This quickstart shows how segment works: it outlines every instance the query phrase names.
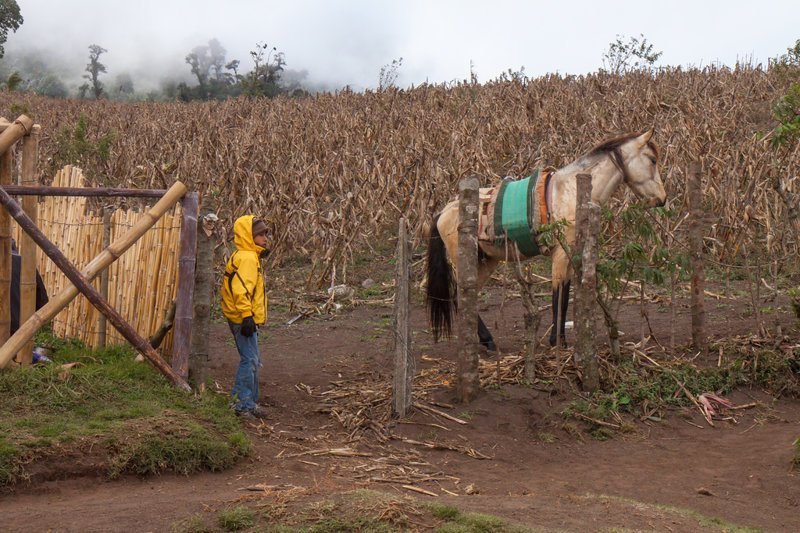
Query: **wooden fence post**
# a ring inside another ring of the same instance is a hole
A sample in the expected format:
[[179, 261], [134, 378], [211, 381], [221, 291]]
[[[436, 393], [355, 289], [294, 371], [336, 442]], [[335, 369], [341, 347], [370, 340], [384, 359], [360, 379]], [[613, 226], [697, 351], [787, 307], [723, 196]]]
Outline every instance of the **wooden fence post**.
[[[8, 305], [2, 304], [3, 309], [0, 314], [0, 346], [4, 344], [10, 336], [10, 305], [11, 297], [10, 293], [11, 285], [11, 226], [10, 222], [11, 218], [5, 210], [0, 210], [0, 258], [1, 263], [0, 270], [0, 302], [8, 302]], [[13, 184], [13, 159], [9, 150], [17, 141], [30, 132], [33, 126], [33, 120], [24, 115], [20, 115], [16, 121], [5, 126], [0, 134], [0, 182], [4, 185]]]
[[591, 174], [584, 173], [576, 174], [576, 210], [575, 233], [575, 242], [573, 250], [566, 250], [570, 255], [570, 259], [576, 259], [577, 263], [574, 266], [576, 280], [579, 285], [581, 279], [580, 274], [582, 254], [587, 227], [588, 207], [591, 197], [592, 187], [591, 178]]
[[[19, 248], [21, 257], [20, 274], [20, 300], [19, 317], [21, 325], [36, 312], [36, 292], [37, 248], [31, 236], [23, 233], [20, 239]], [[38, 155], [39, 127], [33, 126], [29, 134], [22, 138], [20, 185], [25, 186], [37, 185], [36, 171]], [[23, 211], [27, 214], [33, 224], [37, 224], [38, 199], [34, 196], [25, 196], [21, 203]], [[34, 340], [30, 339], [17, 354], [16, 360], [23, 365], [30, 365], [32, 361], [32, 354], [34, 346]]]
[[480, 387], [477, 336], [478, 319], [477, 306], [477, 284], [478, 242], [477, 238], [478, 218], [479, 179], [472, 175], [459, 183], [459, 234], [457, 263], [458, 311], [458, 334], [460, 342], [460, 348], [457, 366], [457, 396], [460, 401], [469, 402], [477, 396]]
[[576, 331], [575, 362], [581, 372], [581, 388], [586, 391], [595, 391], [599, 385], [598, 367], [595, 340], [596, 329], [595, 316], [597, 248], [597, 237], [600, 221], [599, 205], [591, 203], [591, 193], [592, 187], [590, 174], [577, 174], [576, 248], [574, 252], [579, 255], [578, 263], [575, 273], [576, 282], [575, 301], [575, 325]]
[[190, 192], [185, 195], [182, 202], [183, 212], [180, 237], [178, 277], [173, 345], [172, 370], [184, 380], [188, 378], [189, 357], [192, 325], [192, 305], [194, 286], [197, 234], [198, 196], [196, 192]]
[[[0, 209], [0, 345], [4, 344], [10, 337], [11, 317], [11, 281], [12, 269], [11, 246], [11, 218], [5, 209]], [[0, 154], [0, 185], [4, 186], [12, 184], [12, 160], [10, 152]]]
[[[103, 249], [107, 248], [111, 242], [111, 227], [113, 208], [110, 206], [105, 206], [103, 210]], [[104, 314], [100, 314], [98, 321], [98, 337], [97, 346], [102, 349], [106, 347], [107, 327], [107, 320]], [[100, 293], [107, 301], [109, 296], [109, 269], [105, 269], [101, 274], [100, 281]]]
[[194, 297], [191, 338], [191, 347], [189, 359], [189, 377], [196, 389], [203, 392], [207, 376], [208, 348], [210, 313], [215, 290], [214, 281], [214, 246], [213, 237], [216, 226], [217, 217], [214, 211], [216, 206], [210, 197], [205, 197], [203, 201], [198, 221], [197, 244], [194, 285]]
[[413, 402], [412, 382], [415, 371], [415, 363], [411, 349], [412, 338], [409, 318], [410, 310], [410, 285], [409, 281], [410, 263], [410, 247], [405, 218], [400, 217], [396, 261], [395, 318], [395, 333], [394, 337], [395, 361], [393, 395], [392, 403], [394, 415], [400, 418], [405, 417]]
[[691, 285], [692, 343], [695, 349], [704, 353], [708, 350], [705, 329], [704, 289], [705, 281], [703, 254], [703, 218], [701, 176], [701, 167], [700, 162], [694, 161], [690, 164], [687, 176], [687, 193], [690, 213], [689, 230], [690, 265], [692, 270]]

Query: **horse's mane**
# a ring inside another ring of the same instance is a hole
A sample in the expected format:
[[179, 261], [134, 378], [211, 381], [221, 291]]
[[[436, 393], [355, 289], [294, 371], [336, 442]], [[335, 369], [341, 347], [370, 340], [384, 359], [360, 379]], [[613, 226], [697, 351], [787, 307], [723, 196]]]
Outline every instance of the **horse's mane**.
[[[642, 135], [649, 130], [645, 130], [641, 132], [627, 134], [607, 140], [594, 147], [587, 155], [604, 154], [615, 150], [629, 141]], [[647, 144], [654, 152], [657, 158], [659, 157], [659, 151], [655, 142], [650, 139]]]

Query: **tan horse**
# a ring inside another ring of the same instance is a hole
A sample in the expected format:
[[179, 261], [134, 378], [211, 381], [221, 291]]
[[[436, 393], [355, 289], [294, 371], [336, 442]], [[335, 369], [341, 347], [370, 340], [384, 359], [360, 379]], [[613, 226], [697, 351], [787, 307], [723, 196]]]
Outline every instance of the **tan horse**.
[[[537, 203], [531, 198], [530, 205], [538, 204], [542, 221], [565, 221], [569, 223], [563, 232], [567, 245], [574, 244], [576, 208], [576, 174], [589, 172], [592, 176], [592, 201], [603, 205], [623, 182], [649, 207], [663, 206], [666, 200], [666, 194], [657, 165], [659, 153], [651, 130], [626, 135], [604, 142], [570, 164], [541, 179], [543, 185], [531, 189], [531, 196], [541, 192], [541, 200]], [[449, 338], [451, 331], [451, 317], [455, 301], [452, 289], [451, 265], [457, 265], [458, 231], [459, 217], [457, 201], [452, 201], [435, 216], [429, 240], [427, 298], [431, 328], [436, 341], [443, 334]], [[561, 245], [556, 245], [550, 250], [541, 250], [552, 255], [553, 325], [550, 335], [550, 345], [556, 345], [558, 326], [563, 341], [568, 304], [571, 272], [569, 259]], [[521, 252], [515, 243], [499, 243], [495, 240], [479, 239], [478, 288], [482, 287], [499, 264], [507, 260], [525, 260], [531, 257]], [[482, 344], [492, 351], [497, 350], [491, 334], [479, 316], [478, 334]], [[489, 197], [494, 189], [488, 188], [480, 190], [481, 197]], [[560, 322], [558, 315], [559, 306], [561, 310]]]

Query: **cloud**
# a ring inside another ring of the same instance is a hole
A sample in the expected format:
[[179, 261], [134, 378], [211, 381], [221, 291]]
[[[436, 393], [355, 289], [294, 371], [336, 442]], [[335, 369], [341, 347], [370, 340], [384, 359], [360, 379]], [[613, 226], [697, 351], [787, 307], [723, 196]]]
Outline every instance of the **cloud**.
[[600, 68], [603, 52], [617, 35], [636, 36], [643, 34], [663, 54], [661, 64], [705, 65], [715, 61], [732, 65], [739, 59], [751, 57], [760, 62], [784, 52], [798, 38], [793, 0], [763, 0], [758, 2], [707, 0], [702, 2], [681, 0], [656, 4], [630, 0], [535, 2], [520, 0], [407, 0], [400, 2], [377, 0], [295, 0], [291, 2], [260, 0], [139, 0], [135, 3], [122, 0], [18, 0], [25, 20], [17, 34], [10, 34], [6, 48], [8, 58], [27, 50], [40, 50], [79, 80], [87, 61], [89, 45], [96, 43], [109, 50], [103, 57], [110, 79], [125, 71], [136, 79], [183, 78], [190, 74], [183, 58], [192, 48], [216, 37], [228, 51], [227, 60], [239, 59], [245, 71], [251, 66], [249, 53], [257, 42], [265, 42], [285, 53], [287, 68], [307, 72], [307, 83], [359, 89], [377, 87], [380, 68], [403, 56], [398, 83], [405, 86], [425, 82], [438, 83], [469, 78], [471, 65], [483, 82], [509, 69], [524, 69], [531, 77], [553, 72], [580, 74]]

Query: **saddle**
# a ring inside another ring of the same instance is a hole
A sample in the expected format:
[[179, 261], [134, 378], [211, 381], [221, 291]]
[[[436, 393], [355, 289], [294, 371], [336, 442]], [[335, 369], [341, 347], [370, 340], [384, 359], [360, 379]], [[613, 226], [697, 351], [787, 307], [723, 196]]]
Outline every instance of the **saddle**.
[[479, 203], [478, 240], [497, 246], [505, 246], [509, 240], [516, 245], [519, 252], [528, 257], [539, 255], [541, 251], [536, 238], [538, 226], [548, 223], [550, 210], [550, 179], [554, 171], [551, 167], [541, 171], [537, 170], [529, 177], [519, 180], [514, 180], [508, 177], [503, 179], [500, 183], [480, 194]]

